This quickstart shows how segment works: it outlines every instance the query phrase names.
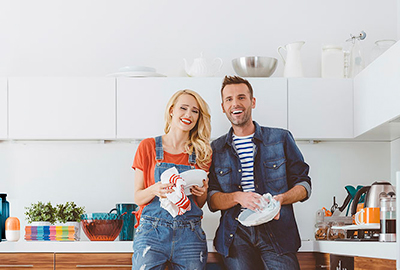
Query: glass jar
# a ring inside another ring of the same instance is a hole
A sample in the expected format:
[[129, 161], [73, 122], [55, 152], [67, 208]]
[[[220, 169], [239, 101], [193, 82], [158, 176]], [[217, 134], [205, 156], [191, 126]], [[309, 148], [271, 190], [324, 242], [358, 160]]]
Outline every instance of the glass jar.
[[344, 76], [344, 53], [341, 46], [335, 45], [326, 45], [322, 47], [321, 64], [321, 77], [324, 78], [343, 78]]
[[370, 62], [372, 62], [382, 54], [393, 45], [396, 43], [396, 40], [386, 39], [384, 40], [377, 40], [375, 43], [375, 45], [371, 51]]
[[346, 231], [343, 229], [339, 227], [344, 226], [344, 223], [342, 222], [333, 222], [332, 225], [328, 230], [328, 240], [344, 239], [346, 236]]
[[320, 222], [315, 225], [315, 239], [318, 240], [327, 240], [329, 225], [327, 222]]

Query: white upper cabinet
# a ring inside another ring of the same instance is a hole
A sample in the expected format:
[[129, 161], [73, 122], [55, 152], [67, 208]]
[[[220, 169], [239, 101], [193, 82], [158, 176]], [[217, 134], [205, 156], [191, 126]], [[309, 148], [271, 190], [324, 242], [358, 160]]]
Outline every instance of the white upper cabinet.
[[8, 112], [7, 91], [7, 79], [5, 78], [0, 78], [0, 140], [3, 139], [7, 139], [8, 127]]
[[115, 78], [68, 78], [46, 77], [27, 77], [23, 78], [9, 78], [9, 139], [115, 139]]
[[[123, 139], [132, 138], [138, 138], [140, 139], [164, 134], [164, 113], [167, 102], [176, 91], [184, 89], [190, 89], [196, 91], [203, 97], [210, 107], [212, 131], [211, 136], [214, 139], [226, 133], [230, 127], [230, 123], [222, 112], [220, 90], [223, 78], [117, 78], [117, 138]], [[249, 79], [253, 86], [256, 99], [256, 109], [254, 112], [254, 119], [263, 125], [267, 125], [281, 127], [286, 127], [286, 100], [287, 96], [286, 83], [286, 79], [280, 78], [278, 79]]]
[[397, 118], [400, 116], [400, 77], [399, 73], [400, 69], [400, 42], [397, 42], [355, 77], [354, 82], [354, 135], [359, 139], [376, 139], [393, 140], [400, 137], [400, 124]]
[[287, 78], [248, 78], [253, 88], [254, 96], [256, 99], [256, 106], [253, 112], [253, 119], [261, 125], [271, 127], [275, 127], [287, 129], [288, 128], [287, 121]]
[[221, 78], [117, 78], [117, 138], [123, 139], [130, 138], [144, 139], [142, 138], [152, 137], [164, 134], [165, 121], [164, 120], [164, 114], [167, 103], [173, 94], [179, 90], [188, 89], [193, 90], [200, 94], [204, 100], [208, 103], [210, 109], [212, 128], [212, 137], [215, 138], [227, 132], [229, 127], [229, 123], [222, 111], [220, 103], [221, 103], [220, 92]]
[[288, 81], [288, 108], [288, 123], [289, 129], [293, 134], [296, 139], [346, 139], [353, 138], [353, 83], [352, 79], [332, 79], [310, 78], [290, 78]]

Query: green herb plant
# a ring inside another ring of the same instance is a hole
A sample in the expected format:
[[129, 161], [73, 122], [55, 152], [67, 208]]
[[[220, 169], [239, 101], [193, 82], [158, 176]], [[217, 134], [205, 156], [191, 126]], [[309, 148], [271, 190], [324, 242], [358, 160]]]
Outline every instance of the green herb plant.
[[72, 221], [75, 222], [80, 222], [81, 220], [81, 215], [85, 213], [84, 207], [79, 207], [73, 202], [67, 202], [64, 204], [60, 204], [56, 205], [57, 219], [60, 223], [64, 223]]
[[54, 224], [56, 220], [56, 210], [52, 205], [50, 202], [44, 203], [40, 201], [36, 203], [32, 203], [30, 207], [26, 207], [24, 208], [28, 211], [25, 212], [26, 218], [26, 220], [30, 223], [38, 221], [49, 222], [52, 224]]

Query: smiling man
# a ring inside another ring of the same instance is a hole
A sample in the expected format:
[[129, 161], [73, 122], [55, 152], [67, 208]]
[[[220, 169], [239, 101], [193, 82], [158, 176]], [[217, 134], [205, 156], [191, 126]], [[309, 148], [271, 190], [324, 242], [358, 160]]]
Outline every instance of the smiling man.
[[[300, 238], [294, 215], [292, 203], [308, 199], [311, 193], [311, 181], [308, 175], [309, 167], [304, 161], [303, 157], [290, 132], [286, 130], [259, 126], [252, 118], [252, 111], [256, 105], [256, 101], [251, 84], [245, 79], [235, 76], [225, 76], [221, 89], [222, 109], [232, 126], [229, 132], [212, 142], [213, 156], [209, 176], [209, 183], [208, 204], [211, 211], [221, 210], [221, 217], [214, 241], [214, 245], [218, 252], [223, 255], [224, 262], [228, 269], [291, 269], [299, 269], [296, 253], [300, 246]], [[281, 208], [277, 215], [269, 222], [254, 226], [244, 226], [238, 220], [239, 214], [246, 209], [260, 211], [262, 195], [267, 193], [273, 195], [275, 200], [279, 201]]]

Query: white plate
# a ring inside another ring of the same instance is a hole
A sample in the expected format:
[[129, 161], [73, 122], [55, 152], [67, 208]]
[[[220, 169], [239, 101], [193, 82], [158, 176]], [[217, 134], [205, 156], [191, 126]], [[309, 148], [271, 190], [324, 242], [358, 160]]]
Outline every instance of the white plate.
[[118, 72], [154, 72], [155, 74], [156, 70], [156, 69], [151, 67], [141, 66], [126, 66], [118, 69]]
[[167, 76], [154, 72], [140, 71], [137, 71], [133, 72], [118, 72], [110, 74], [106, 75], [108, 76], [113, 77], [165, 77]]
[[189, 170], [179, 174], [185, 180], [186, 184], [184, 187], [184, 191], [187, 196], [190, 195], [191, 195], [190, 188], [191, 187], [195, 185], [202, 187], [203, 185], [203, 179], [207, 179], [207, 174], [204, 170], [198, 169], [192, 169], [194, 170]]

